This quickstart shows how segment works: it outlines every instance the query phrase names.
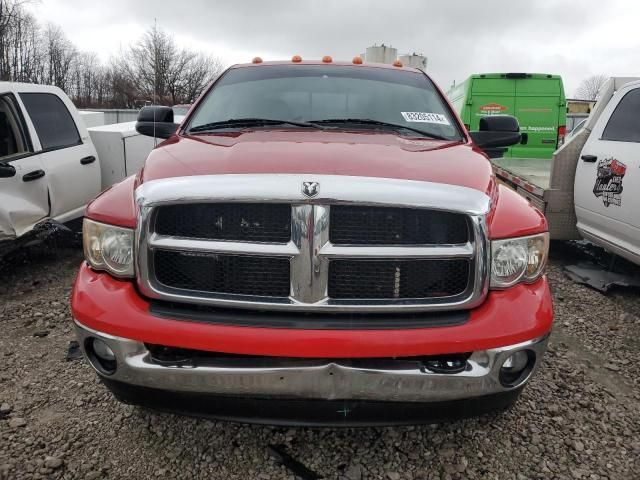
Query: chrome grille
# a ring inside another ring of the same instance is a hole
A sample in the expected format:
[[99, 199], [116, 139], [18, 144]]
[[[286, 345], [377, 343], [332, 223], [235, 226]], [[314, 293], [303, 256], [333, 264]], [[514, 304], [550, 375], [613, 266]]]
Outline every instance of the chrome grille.
[[168, 205], [159, 207], [155, 219], [155, 231], [158, 235], [202, 239], [244, 241], [259, 242], [287, 243], [291, 237], [291, 221], [290, 204], [251, 204], [213, 203], [191, 203]]
[[[212, 177], [192, 177], [168, 181], [161, 190], [157, 182], [140, 187], [137, 194], [141, 215], [137, 233], [138, 283], [143, 294], [152, 298], [177, 302], [243, 308], [370, 312], [462, 309], [477, 306], [487, 293], [487, 254], [484, 222], [489, 200], [481, 192], [454, 186], [395, 180], [325, 176], [269, 175], [223, 175]], [[320, 196], [306, 199], [299, 188], [304, 180], [320, 181]]]
[[470, 261], [463, 259], [403, 260], [334, 260], [329, 263], [328, 297], [335, 299], [420, 299], [454, 297], [463, 294], [468, 289], [470, 273]]
[[288, 297], [290, 292], [289, 273], [289, 262], [287, 258], [225, 255], [184, 251], [177, 251], [155, 250], [153, 254], [153, 262], [156, 279], [163, 285], [180, 290], [233, 294], [251, 295], [273, 297]]
[[330, 241], [335, 244], [380, 245], [449, 244], [463, 244], [469, 241], [469, 228], [466, 216], [462, 214], [433, 210], [424, 210], [420, 209], [337, 205], [331, 209], [330, 220]]

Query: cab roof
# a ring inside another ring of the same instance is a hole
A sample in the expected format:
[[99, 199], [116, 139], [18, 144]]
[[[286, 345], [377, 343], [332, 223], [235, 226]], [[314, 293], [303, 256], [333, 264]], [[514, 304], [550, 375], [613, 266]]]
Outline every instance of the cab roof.
[[398, 67], [388, 64], [368, 62], [363, 61], [361, 64], [355, 64], [350, 61], [340, 61], [324, 62], [321, 60], [303, 60], [298, 62], [294, 62], [290, 60], [281, 60], [277, 61], [263, 61], [259, 63], [245, 63], [232, 65], [230, 68], [239, 68], [271, 66], [290, 66], [295, 67], [301, 65], [308, 65], [337, 66], [349, 66], [355, 68], [370, 67], [419, 73], [426, 73], [421, 70], [411, 67]]

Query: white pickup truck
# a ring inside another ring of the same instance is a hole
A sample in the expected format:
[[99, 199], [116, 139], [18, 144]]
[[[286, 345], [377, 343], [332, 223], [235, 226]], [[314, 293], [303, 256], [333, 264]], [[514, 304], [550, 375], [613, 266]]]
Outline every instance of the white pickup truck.
[[554, 155], [552, 160], [505, 158], [492, 159], [497, 178], [510, 186], [545, 213], [548, 220], [551, 238], [565, 240], [584, 238], [635, 263], [640, 265], [640, 78], [610, 78], [600, 91], [598, 101], [583, 128], [572, 136]]
[[50, 86], [0, 82], [0, 256], [32, 238], [34, 233], [46, 230], [38, 227], [66, 223], [82, 216], [86, 204], [105, 188], [136, 172], [154, 145], [154, 139], [135, 133], [135, 123], [103, 126], [87, 129], [75, 106], [61, 89]]

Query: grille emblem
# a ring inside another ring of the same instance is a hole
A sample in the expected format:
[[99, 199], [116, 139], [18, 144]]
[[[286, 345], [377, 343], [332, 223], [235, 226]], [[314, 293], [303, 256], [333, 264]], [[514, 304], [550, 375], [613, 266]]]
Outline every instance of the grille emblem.
[[310, 198], [314, 197], [318, 195], [320, 186], [319, 182], [303, 182], [302, 185], [302, 193], [306, 196]]

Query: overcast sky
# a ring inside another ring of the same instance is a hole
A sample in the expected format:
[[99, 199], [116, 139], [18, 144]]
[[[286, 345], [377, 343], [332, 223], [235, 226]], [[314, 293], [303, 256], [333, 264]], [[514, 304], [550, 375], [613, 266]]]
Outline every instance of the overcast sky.
[[397, 0], [393, 1], [355, 0], [181, 0], [112, 0], [104, 1], [70, 0], [42, 0], [29, 7], [42, 23], [51, 22], [58, 25], [80, 49], [95, 52], [104, 60], [131, 44], [157, 19], [158, 25], [172, 34], [180, 45], [214, 54], [226, 65], [246, 62], [258, 54], [266, 60], [290, 58], [293, 53], [312, 60], [328, 54], [336, 59], [349, 60], [370, 45], [383, 42], [397, 48], [400, 54], [416, 51], [428, 57], [428, 71], [445, 90], [455, 81], [461, 81], [471, 73], [490, 72], [535, 72], [559, 74], [563, 76], [568, 96], [572, 96], [581, 79], [593, 74], [631, 76], [640, 74], [640, 3], [630, 0], [500, 0], [470, 1]]

